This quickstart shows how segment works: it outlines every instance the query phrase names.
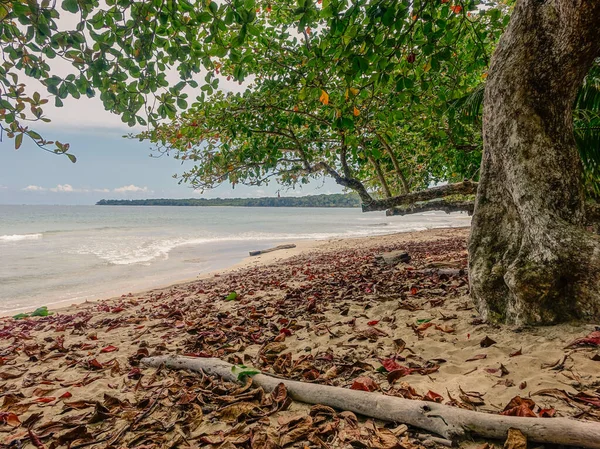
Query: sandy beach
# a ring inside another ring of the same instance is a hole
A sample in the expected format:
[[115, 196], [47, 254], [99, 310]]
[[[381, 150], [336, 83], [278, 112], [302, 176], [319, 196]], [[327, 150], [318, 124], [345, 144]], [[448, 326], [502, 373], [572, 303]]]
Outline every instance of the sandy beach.
[[[174, 354], [218, 358], [288, 378], [349, 388], [360, 388], [412, 399], [424, 399], [478, 411], [538, 417], [563, 416], [600, 422], [600, 355], [597, 347], [582, 338], [598, 330], [592, 325], [564, 324], [552, 327], [520, 328], [483, 323], [468, 296], [466, 227], [341, 240], [301, 242], [294, 249], [278, 251], [247, 259], [230, 269], [175, 285], [96, 302], [86, 302], [55, 311], [52, 316], [23, 319], [0, 318], [0, 447], [34, 447], [236, 448], [319, 447], [338, 448], [363, 447], [385, 449], [436, 445], [416, 438], [420, 431], [368, 420], [347, 413], [300, 404], [206, 376], [145, 367], [138, 363], [145, 356]], [[374, 256], [396, 250], [407, 251], [411, 261], [394, 264], [379, 263]]]

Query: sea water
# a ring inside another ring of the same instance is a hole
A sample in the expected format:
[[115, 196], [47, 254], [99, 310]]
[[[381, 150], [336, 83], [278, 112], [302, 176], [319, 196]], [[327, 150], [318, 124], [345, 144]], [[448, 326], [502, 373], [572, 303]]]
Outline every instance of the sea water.
[[26, 206], [0, 205], [0, 315], [34, 309], [42, 305], [54, 308], [89, 299], [105, 298], [176, 282], [235, 264], [248, 255], [248, 251], [266, 248], [291, 241], [355, 237], [421, 230], [433, 228], [467, 226], [470, 222], [468, 215], [431, 212], [401, 217], [386, 217], [383, 212], [365, 214], [358, 208], [287, 208], [124, 206]]

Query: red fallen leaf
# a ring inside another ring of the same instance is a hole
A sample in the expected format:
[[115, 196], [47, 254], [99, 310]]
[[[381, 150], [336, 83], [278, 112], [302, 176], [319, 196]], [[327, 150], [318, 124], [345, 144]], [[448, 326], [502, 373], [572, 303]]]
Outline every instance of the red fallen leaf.
[[393, 384], [394, 382], [402, 377], [412, 374], [413, 371], [414, 373], [414, 369], [405, 367], [404, 366], [400, 366], [400, 368], [390, 372], [387, 376], [387, 379], [388, 383]]
[[367, 325], [372, 326], [374, 326], [378, 324], [379, 322], [379, 320], [374, 320], [367, 322]]
[[71, 393], [67, 391], [68, 392], [63, 393], [60, 397], [59, 395], [59, 399], [65, 399], [73, 397]]
[[[418, 293], [418, 289], [416, 287], [412, 287], [410, 291], [412, 295], [416, 295]], [[414, 62], [414, 57], [413, 60]]]
[[28, 432], [29, 438], [31, 443], [39, 449], [46, 449], [46, 447], [42, 442], [38, 436], [34, 434], [30, 427], [28, 428]]
[[522, 348], [510, 354], [509, 353], [509, 357], [513, 357], [522, 355]]
[[521, 404], [521, 405], [502, 412], [499, 414], [509, 416], [530, 417], [537, 417], [537, 416], [527, 405], [523, 404]]
[[428, 393], [422, 398], [426, 401], [436, 402], [441, 403], [443, 400], [443, 396], [434, 392], [430, 390], [429, 389]]
[[371, 378], [367, 377], [357, 377], [354, 381], [350, 389], [356, 390], [360, 390], [370, 392], [377, 390], [378, 386]]
[[519, 396], [515, 396], [507, 405], [504, 410], [504, 411], [499, 414], [508, 416], [531, 417], [538, 417], [533, 411], [535, 407], [535, 402], [528, 398], [522, 398]]
[[53, 397], [40, 397], [42, 398], [37, 398], [33, 400], [33, 402], [38, 403], [48, 403], [52, 402], [57, 398]]
[[292, 331], [290, 329], [286, 328], [282, 328], [279, 332], [287, 336], [291, 336], [292, 335]]
[[567, 348], [574, 346], [586, 345], [593, 346], [600, 346], [600, 331], [594, 331], [589, 334], [585, 337], [579, 338], [570, 343]]
[[94, 349], [98, 346], [94, 344], [84, 343], [86, 344], [82, 344], [80, 348], [82, 350], [87, 350]]
[[128, 374], [128, 378], [137, 380], [138, 379], [142, 376], [141, 372], [139, 368], [133, 368]]
[[416, 327], [417, 332], [421, 332], [429, 328], [430, 327], [435, 326], [435, 323], [429, 322], [425, 322], [427, 323], [423, 323]]
[[100, 353], [107, 353], [111, 352], [118, 351], [118, 348], [114, 346], [110, 345], [101, 349]]
[[110, 311], [113, 313], [117, 313], [121, 312], [125, 310], [125, 308], [123, 307], [117, 306], [119, 307], [115, 307]]
[[89, 368], [92, 369], [102, 369], [104, 366], [99, 361], [94, 358], [94, 359], [89, 360], [87, 363]]
[[581, 392], [572, 397], [575, 399], [575, 400], [593, 405], [596, 407], [600, 408], [600, 397], [584, 393], [585, 392]]
[[391, 372], [402, 368], [403, 367], [399, 364], [393, 359], [391, 358], [387, 358], [389, 359], [385, 359], [381, 362], [383, 366], [387, 372]]
[[473, 357], [466, 360], [467, 362], [469, 361], [473, 361], [485, 359], [488, 356], [485, 354], [480, 354], [473, 356]]
[[0, 412], [0, 422], [4, 424], [8, 425], [12, 427], [17, 427], [21, 425], [21, 423], [18, 417], [15, 413], [11, 412]]
[[552, 408], [550, 409], [541, 409], [538, 413], [539, 417], [545, 418], [544, 417], [550, 418], [555, 416], [556, 410]]

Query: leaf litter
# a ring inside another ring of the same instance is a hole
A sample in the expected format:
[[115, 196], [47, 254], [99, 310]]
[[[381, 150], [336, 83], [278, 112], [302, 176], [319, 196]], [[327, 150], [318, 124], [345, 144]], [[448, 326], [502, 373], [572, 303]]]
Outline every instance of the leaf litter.
[[[475, 317], [466, 297], [468, 290], [464, 231], [438, 230], [434, 237], [423, 241], [381, 237], [360, 248], [350, 244], [299, 255], [271, 265], [246, 268], [140, 295], [125, 295], [110, 301], [83, 304], [68, 312], [0, 321], [0, 447], [109, 447], [154, 448], [165, 447], [250, 448], [343, 448], [358, 447], [384, 449], [420, 447], [420, 442], [399, 428], [320, 405], [310, 407], [293, 403], [282, 385], [270, 394], [252, 386], [251, 376], [259, 371], [286, 378], [447, 404], [462, 408], [499, 413], [497, 396], [507, 397], [502, 413], [520, 416], [571, 416], [599, 420], [600, 395], [598, 378], [578, 369], [579, 358], [595, 340], [595, 334], [570, 339], [577, 352], [565, 357], [560, 370], [540, 369], [547, 376], [563, 376], [579, 386], [570, 390], [548, 389], [538, 392], [542, 402], [538, 405], [514, 384], [527, 385], [526, 379], [509, 379], [518, 369], [517, 362], [529, 354], [525, 347], [514, 353], [522, 334], [509, 343], [491, 326]], [[194, 357], [217, 357], [234, 363], [243, 386], [205, 375], [147, 368], [139, 364], [144, 356], [183, 354]], [[401, 249], [411, 254], [410, 265], [388, 266], [377, 264], [374, 255]], [[429, 268], [443, 262], [459, 268], [450, 274]], [[457, 383], [445, 386], [444, 377], [455, 371]], [[465, 376], [463, 362], [481, 368]], [[488, 353], [474, 355], [482, 346]]]

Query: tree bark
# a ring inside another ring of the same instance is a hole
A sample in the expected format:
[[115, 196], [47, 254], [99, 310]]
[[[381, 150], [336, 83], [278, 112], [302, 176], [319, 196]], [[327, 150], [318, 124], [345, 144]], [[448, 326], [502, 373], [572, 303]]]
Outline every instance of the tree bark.
[[369, 155], [368, 158], [375, 171], [380, 184], [384, 192], [386, 198], [392, 197], [392, 195], [380, 164], [374, 157]]
[[573, 135], [572, 109], [576, 94], [593, 62], [600, 54], [600, 0], [519, 0], [492, 59], [486, 84], [483, 123], [484, 150], [469, 247], [469, 270], [472, 296], [480, 312], [486, 319], [511, 323], [549, 324], [574, 319], [592, 321], [600, 319], [600, 247], [598, 238], [584, 229], [584, 195], [581, 164]]

